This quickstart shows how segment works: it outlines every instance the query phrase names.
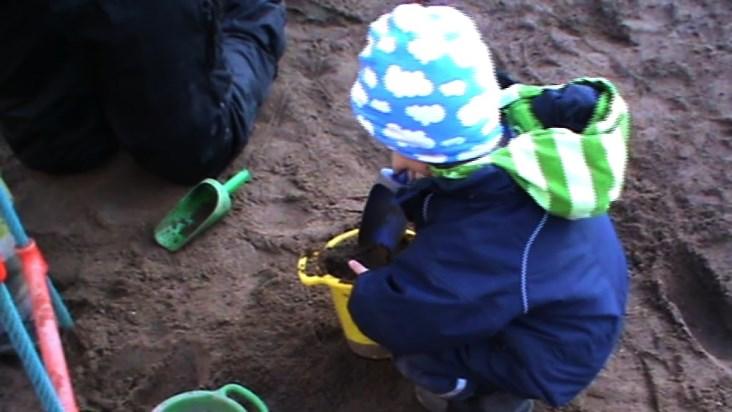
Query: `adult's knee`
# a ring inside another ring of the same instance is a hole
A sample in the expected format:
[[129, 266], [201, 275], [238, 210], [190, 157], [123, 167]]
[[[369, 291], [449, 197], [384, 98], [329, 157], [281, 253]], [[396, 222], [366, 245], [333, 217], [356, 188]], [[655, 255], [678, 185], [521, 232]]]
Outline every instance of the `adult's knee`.
[[53, 174], [64, 174], [88, 171], [101, 165], [115, 153], [117, 148], [117, 143], [114, 139], [111, 132], [98, 122], [96, 118], [85, 118], [85, 123], [75, 123], [69, 124], [68, 120], [62, 124], [45, 119], [39, 119], [18, 121], [14, 120], [0, 121], [0, 133], [4, 138], [17, 158], [26, 166], [32, 169]]
[[215, 177], [221, 173], [243, 148], [248, 138], [248, 129], [232, 125], [228, 107], [222, 107], [220, 115], [210, 119], [206, 123], [190, 118], [181, 117], [179, 123], [168, 130], [158, 130], [159, 134], [146, 136], [127, 136], [124, 140], [128, 142], [126, 149], [146, 169], [173, 182], [183, 184], [192, 184], [209, 177]]

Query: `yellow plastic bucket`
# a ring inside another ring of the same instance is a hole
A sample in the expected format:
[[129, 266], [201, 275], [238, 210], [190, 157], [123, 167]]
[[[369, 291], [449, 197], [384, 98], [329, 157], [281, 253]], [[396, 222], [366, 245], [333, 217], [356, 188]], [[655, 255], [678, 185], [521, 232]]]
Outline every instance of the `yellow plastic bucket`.
[[[333, 304], [338, 318], [350, 349], [359, 356], [371, 359], [385, 359], [391, 357], [387, 351], [362, 333], [353, 321], [347, 308], [352, 289], [352, 284], [342, 282], [336, 277], [329, 274], [311, 274], [307, 273], [308, 260], [318, 258], [320, 252], [315, 252], [309, 256], [301, 256], [298, 262], [298, 274], [301, 282], [307, 286], [324, 285], [329, 287]], [[353, 229], [336, 236], [327, 242], [322, 250], [333, 248], [345, 241], [358, 236], [358, 229]], [[406, 231], [407, 236], [414, 236], [414, 232]]]

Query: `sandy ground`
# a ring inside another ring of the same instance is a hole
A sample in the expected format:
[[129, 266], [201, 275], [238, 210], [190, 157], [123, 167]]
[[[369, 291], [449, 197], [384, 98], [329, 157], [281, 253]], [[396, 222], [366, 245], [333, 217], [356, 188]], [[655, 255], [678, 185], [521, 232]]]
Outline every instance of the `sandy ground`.
[[[347, 99], [367, 22], [387, 10], [393, 1], [290, 0], [289, 47], [274, 90], [262, 114], [249, 147], [228, 172], [247, 166], [256, 178], [237, 195], [231, 215], [183, 251], [172, 255], [153, 244], [152, 227], [186, 190], [149, 176], [122, 154], [102, 170], [81, 176], [49, 177], [26, 170], [2, 147], [0, 153], [3, 174], [14, 191], [23, 218], [49, 259], [53, 274], [78, 322], [77, 328], [64, 337], [80, 403], [85, 411], [145, 411], [172, 394], [199, 387], [212, 388], [228, 382], [239, 382], [260, 393], [274, 411], [419, 411], [408, 384], [385, 362], [362, 360], [352, 355], [345, 345], [325, 290], [306, 288], [297, 281], [295, 266], [298, 256], [343, 229], [355, 226], [376, 170], [386, 161], [386, 153], [366, 138], [351, 117]], [[630, 174], [624, 196], [612, 211], [632, 266], [632, 292], [623, 344], [595, 383], [564, 411], [732, 411], [732, 176], [732, 160], [732, 10], [728, 1], [474, 1], [454, 2], [475, 16], [500, 65], [526, 83], [560, 83], [582, 75], [604, 76], [616, 81], [632, 108], [634, 125]], [[40, 410], [22, 371], [13, 358], [0, 359], [0, 412], [23, 412]]]

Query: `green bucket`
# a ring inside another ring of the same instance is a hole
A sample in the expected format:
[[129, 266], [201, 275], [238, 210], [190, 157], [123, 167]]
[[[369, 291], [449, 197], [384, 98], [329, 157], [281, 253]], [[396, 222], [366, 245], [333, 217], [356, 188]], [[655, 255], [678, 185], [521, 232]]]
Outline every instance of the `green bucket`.
[[262, 400], [256, 395], [248, 389], [236, 384], [228, 384], [215, 391], [209, 391], [201, 390], [182, 393], [168, 399], [156, 407], [152, 412], [268, 412], [268, 408]]

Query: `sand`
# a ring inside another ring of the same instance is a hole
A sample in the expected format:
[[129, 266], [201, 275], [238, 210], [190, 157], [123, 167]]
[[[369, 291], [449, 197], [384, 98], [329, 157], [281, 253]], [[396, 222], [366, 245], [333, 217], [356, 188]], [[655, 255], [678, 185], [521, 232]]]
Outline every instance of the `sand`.
[[[4, 176], [13, 190], [26, 225], [45, 252], [55, 278], [78, 322], [75, 331], [63, 335], [79, 401], [85, 411], [145, 411], [177, 392], [238, 382], [256, 391], [274, 411], [371, 412], [419, 411], [410, 387], [386, 361], [366, 361], [349, 353], [325, 290], [300, 285], [295, 268], [298, 257], [342, 230], [356, 226], [369, 188], [388, 154], [368, 139], [351, 117], [347, 95], [356, 70], [356, 55], [363, 45], [366, 23], [388, 9], [394, 1], [289, 0], [289, 49], [249, 146], [226, 173], [248, 166], [255, 178], [237, 194], [230, 215], [179, 253], [171, 254], [154, 244], [152, 228], [187, 190], [148, 175], [122, 154], [94, 173], [57, 178], [25, 170], [2, 146], [0, 157]], [[611, 211], [625, 245], [632, 271], [632, 291], [622, 344], [598, 379], [564, 411], [732, 411], [732, 172], [732, 24], [732, 10], [728, 1], [475, 1], [455, 2], [475, 16], [500, 65], [525, 83], [559, 83], [584, 75], [608, 77], [617, 83], [632, 109], [634, 129], [628, 181], [622, 198]], [[40, 410], [18, 362], [5, 358], [0, 361], [0, 412], [23, 412]], [[538, 411], [553, 410], [541, 404]]]

